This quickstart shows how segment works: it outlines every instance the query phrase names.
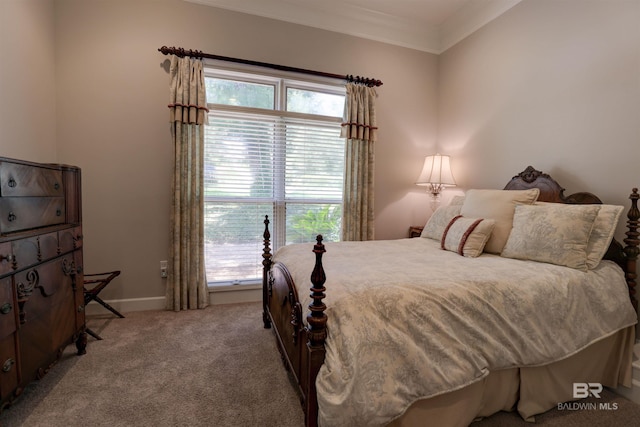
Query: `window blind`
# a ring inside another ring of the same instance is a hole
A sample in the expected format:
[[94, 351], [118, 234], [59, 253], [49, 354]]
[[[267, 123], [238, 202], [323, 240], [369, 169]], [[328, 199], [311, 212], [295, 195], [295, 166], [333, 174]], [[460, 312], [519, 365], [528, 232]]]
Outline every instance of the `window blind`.
[[313, 241], [316, 234], [321, 233], [329, 240], [338, 240], [341, 214], [344, 159], [344, 141], [340, 136], [339, 123], [274, 115], [264, 115], [235, 111], [214, 111], [210, 113], [209, 124], [205, 129], [205, 161], [204, 174], [205, 196], [205, 255], [207, 259], [207, 280], [214, 283], [240, 283], [261, 277], [263, 219], [268, 214], [275, 230], [274, 249], [283, 244], [295, 242]]

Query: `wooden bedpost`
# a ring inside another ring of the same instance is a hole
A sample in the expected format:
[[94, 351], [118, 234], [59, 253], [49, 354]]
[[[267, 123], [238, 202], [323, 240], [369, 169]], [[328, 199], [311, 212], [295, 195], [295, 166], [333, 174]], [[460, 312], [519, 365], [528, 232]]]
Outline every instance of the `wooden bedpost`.
[[316, 261], [311, 276], [312, 287], [310, 288], [312, 301], [309, 305], [310, 312], [307, 316], [309, 344], [310, 348], [323, 347], [326, 336], [326, 327], [327, 317], [325, 313], [326, 305], [321, 301], [326, 297], [324, 284], [326, 280], [326, 276], [322, 264], [322, 256], [326, 251], [322, 242], [323, 236], [318, 234], [316, 243], [313, 250], [316, 256]]
[[626, 257], [627, 266], [625, 274], [631, 300], [635, 310], [638, 311], [638, 301], [636, 295], [637, 262], [640, 251], [640, 242], [639, 238], [640, 234], [638, 231], [639, 226], [640, 212], [638, 208], [638, 202], [639, 196], [637, 188], [633, 188], [631, 195], [629, 197], [631, 201], [631, 207], [627, 215], [628, 219], [627, 224], [628, 231], [625, 233], [627, 237], [623, 240], [626, 245], [624, 248], [624, 253]]
[[322, 235], [318, 235], [313, 251], [316, 255], [316, 261], [311, 276], [312, 287], [310, 288], [312, 301], [309, 305], [310, 312], [307, 316], [307, 332], [308, 340], [307, 344], [309, 356], [308, 361], [309, 382], [307, 383], [308, 390], [305, 390], [306, 399], [305, 412], [305, 426], [313, 426], [317, 425], [318, 408], [317, 401], [317, 394], [315, 381], [320, 368], [324, 361], [325, 355], [325, 342], [327, 335], [326, 325], [327, 321], [327, 315], [325, 314], [326, 306], [322, 301], [325, 297], [325, 289], [324, 285], [326, 278], [322, 263], [322, 256], [326, 251], [322, 241]]
[[270, 246], [270, 233], [268, 227], [270, 222], [267, 214], [264, 221], [265, 229], [263, 235], [264, 247], [262, 256], [263, 258], [262, 265], [263, 263], [263, 316], [264, 328], [268, 329], [271, 328], [271, 323], [268, 312], [269, 295], [268, 282], [269, 272], [272, 263], [271, 259], [272, 257]]

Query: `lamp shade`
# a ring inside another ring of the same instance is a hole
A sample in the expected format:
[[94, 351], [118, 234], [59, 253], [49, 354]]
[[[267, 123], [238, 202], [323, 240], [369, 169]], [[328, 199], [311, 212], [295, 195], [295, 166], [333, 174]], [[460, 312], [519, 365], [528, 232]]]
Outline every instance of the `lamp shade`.
[[430, 185], [439, 187], [452, 186], [456, 185], [450, 166], [450, 156], [437, 154], [425, 157], [424, 165], [416, 184], [425, 186]]

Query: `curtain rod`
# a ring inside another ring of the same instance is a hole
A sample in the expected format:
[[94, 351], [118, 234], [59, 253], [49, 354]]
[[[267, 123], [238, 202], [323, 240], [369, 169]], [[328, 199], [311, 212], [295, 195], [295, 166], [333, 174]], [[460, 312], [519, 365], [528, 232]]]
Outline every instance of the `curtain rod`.
[[374, 79], [350, 75], [342, 75], [329, 73], [274, 64], [236, 58], [204, 53], [197, 50], [187, 50], [180, 48], [163, 46], [157, 50], [166, 55], [173, 54], [179, 57], [185, 57], [204, 58], [244, 64], [269, 68], [283, 71], [300, 73], [331, 78], [342, 79], [348, 82], [363, 84], [370, 87], [383, 85], [382, 81]]

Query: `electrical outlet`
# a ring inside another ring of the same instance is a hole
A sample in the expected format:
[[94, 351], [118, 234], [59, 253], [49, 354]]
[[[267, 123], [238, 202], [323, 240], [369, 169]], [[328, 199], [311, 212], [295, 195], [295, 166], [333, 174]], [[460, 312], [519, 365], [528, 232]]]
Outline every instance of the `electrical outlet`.
[[165, 261], [160, 261], [160, 275], [162, 278], [166, 278], [168, 275], [167, 267], [168, 269], [168, 267], [166, 259]]

